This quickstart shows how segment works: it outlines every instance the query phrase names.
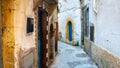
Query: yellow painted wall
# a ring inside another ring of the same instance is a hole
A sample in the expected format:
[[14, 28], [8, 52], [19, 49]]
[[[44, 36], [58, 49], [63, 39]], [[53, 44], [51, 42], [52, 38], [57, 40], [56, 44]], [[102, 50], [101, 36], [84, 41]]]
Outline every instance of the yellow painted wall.
[[[3, 58], [4, 68], [23, 68], [19, 66], [25, 66], [25, 68], [27, 68], [32, 64], [33, 64], [32, 66], [36, 68], [38, 67], [34, 65], [36, 63], [35, 60], [36, 57], [35, 57], [37, 53], [35, 53], [36, 48], [37, 49], [35, 44], [35, 42], [36, 44], [35, 39], [38, 39], [35, 36], [35, 26], [34, 28], [34, 32], [27, 34], [26, 31], [27, 21], [27, 17], [30, 17], [34, 19], [34, 27], [35, 25], [35, 15], [33, 9], [33, 0], [2, 0], [2, 25], [3, 29], [2, 40], [3, 46], [2, 44], [3, 48]], [[57, 16], [56, 17], [57, 19]]]
[[2, 55], [2, 35], [1, 37], [2, 33], [2, 27], [1, 23], [2, 25], [1, 20], [1, 0], [0, 1], [0, 68], [3, 68]]
[[3, 28], [2, 33], [3, 31], [2, 36], [2, 42], [3, 46], [2, 44], [3, 48], [3, 56], [4, 68], [14, 68], [14, 49], [15, 43], [14, 28], [14, 8], [15, 10], [14, 5], [14, 0], [9, 0], [5, 1], [7, 0], [2, 0], [2, 30]]
[[[35, 48], [36, 50], [35, 43], [35, 32], [33, 32], [29, 34], [26, 33], [26, 31], [27, 17], [35, 18], [34, 17], [33, 4], [33, 0], [2, 0], [2, 21], [3, 33], [2, 38], [3, 42], [2, 40], [3, 46], [3, 56], [4, 68], [20, 68], [20, 64], [23, 64], [22, 61], [25, 60], [31, 60], [30, 63], [29, 61], [26, 61], [23, 63], [27, 65], [26, 66], [31, 64], [32, 62], [35, 63], [34, 58], [35, 60]], [[26, 57], [28, 57], [28, 59], [24, 59], [22, 58], [23, 56]], [[30, 57], [26, 56], [30, 54]], [[26, 62], [29, 62], [28, 65]], [[32, 56], [31, 54], [32, 52]]]
[[[72, 18], [68, 18], [66, 21], [66, 28], [65, 26], [66, 30], [66, 33], [65, 31], [66, 37], [66, 41], [67, 43], [71, 43], [74, 44], [74, 20], [73, 22]], [[69, 22], [73, 23], [72, 24], [72, 42], [69, 42], [69, 35], [68, 30], [69, 32], [68, 27]]]

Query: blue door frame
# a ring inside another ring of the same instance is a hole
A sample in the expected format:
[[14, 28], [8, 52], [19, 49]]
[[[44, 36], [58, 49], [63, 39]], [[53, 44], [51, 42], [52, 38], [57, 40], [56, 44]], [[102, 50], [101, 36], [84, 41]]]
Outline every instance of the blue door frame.
[[72, 23], [70, 22], [68, 23], [69, 35], [69, 41], [72, 41]]
[[42, 32], [41, 28], [42, 18], [42, 8], [40, 7], [38, 7], [38, 68], [41, 68], [41, 30]]

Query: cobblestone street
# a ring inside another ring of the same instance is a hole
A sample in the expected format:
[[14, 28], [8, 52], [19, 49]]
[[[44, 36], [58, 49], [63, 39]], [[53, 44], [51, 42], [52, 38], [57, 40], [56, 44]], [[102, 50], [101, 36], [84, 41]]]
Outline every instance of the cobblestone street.
[[90, 58], [83, 50], [84, 49], [79, 48], [81, 47], [76, 46], [72, 46], [70, 45], [59, 41], [58, 44], [58, 50], [59, 48], [58, 55], [57, 54], [56, 58], [54, 62], [51, 66], [50, 68], [98, 68], [96, 65]]

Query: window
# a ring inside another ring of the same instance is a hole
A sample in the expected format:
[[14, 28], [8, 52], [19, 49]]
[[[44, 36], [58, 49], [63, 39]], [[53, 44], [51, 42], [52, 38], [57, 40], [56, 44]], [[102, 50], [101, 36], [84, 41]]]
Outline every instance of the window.
[[34, 28], [33, 26], [34, 26], [33, 23], [34, 25], [34, 21], [33, 18], [28, 17], [27, 20], [27, 33], [29, 33], [33, 32]]

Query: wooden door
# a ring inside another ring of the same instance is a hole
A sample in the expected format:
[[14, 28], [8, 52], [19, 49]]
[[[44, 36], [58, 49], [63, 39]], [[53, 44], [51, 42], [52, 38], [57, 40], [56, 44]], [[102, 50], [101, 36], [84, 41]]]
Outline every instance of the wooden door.
[[42, 17], [41, 30], [41, 40], [42, 38], [41, 43], [42, 41], [41, 46], [41, 68], [49, 68], [47, 67], [48, 63], [47, 64], [48, 60], [48, 56], [47, 58], [48, 48], [47, 50], [48, 45], [47, 47], [48, 41], [47, 37], [48, 33], [47, 29], [48, 23], [48, 19], [47, 21], [48, 17], [47, 19], [48, 15], [47, 11], [43, 9], [42, 12]]

